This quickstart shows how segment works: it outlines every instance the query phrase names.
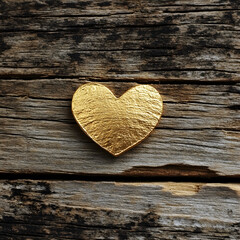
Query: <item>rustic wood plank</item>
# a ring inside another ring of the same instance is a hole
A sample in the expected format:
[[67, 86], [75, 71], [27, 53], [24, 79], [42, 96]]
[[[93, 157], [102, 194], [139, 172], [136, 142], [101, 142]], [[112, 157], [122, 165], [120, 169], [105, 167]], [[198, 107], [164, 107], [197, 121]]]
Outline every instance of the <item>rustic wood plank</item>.
[[[236, 130], [240, 130], [239, 121], [239, 104], [240, 84], [222, 85], [200, 85], [178, 84], [153, 84], [154, 87], [158, 89], [162, 96], [164, 101], [164, 113], [159, 127], [163, 128], [184, 129], [215, 129]], [[71, 101], [73, 94], [78, 86], [87, 82], [79, 79], [56, 79], [26, 80], [15, 79], [17, 80], [0, 80], [1, 112], [1, 117], [38, 120], [52, 120], [75, 123], [70, 110]], [[100, 82], [108, 87], [119, 97], [131, 87], [137, 84], [133, 82], [124, 83], [110, 82]]]
[[[0, 159], [1, 165], [1, 172], [51, 172], [56, 173], [61, 172], [68, 173], [91, 174], [112, 174], [131, 175], [131, 169], [135, 175], [166, 176], [197, 176], [202, 174], [202, 168], [208, 170], [203, 175], [207, 177], [213, 173], [223, 175], [239, 175], [239, 132], [223, 130], [176, 130], [156, 129], [149, 138], [139, 145], [125, 154], [117, 158], [113, 158], [103, 151], [80, 131], [78, 126], [58, 122], [34, 121], [10, 119], [1, 119], [1, 124], [4, 128], [4, 132], [1, 136], [1, 155]], [[175, 171], [176, 165], [194, 166], [188, 171]], [[173, 172], [166, 173], [165, 167], [173, 164]]]
[[160, 1], [153, 0], [147, 1], [139, 1], [131, 0], [125, 1], [109, 0], [105, 2], [101, 0], [92, 1], [84, 0], [80, 1], [66, 0], [59, 0], [55, 1], [43, 0], [39, 2], [28, 0], [14, 1], [16, 0], [2, 0], [0, 6], [1, 12], [1, 16], [17, 16], [21, 17], [36, 16], [59, 16], [66, 15], [75, 16], [77, 15], [110, 16], [114, 14], [127, 13], [141, 13], [147, 13], [148, 8], [156, 12], [160, 10], [168, 12], [176, 11], [180, 12], [209, 11], [239, 9], [239, 0], [228, 1], [222, 0], [197, 0], [190, 2], [189, 0], [173, 1], [166, 0]]
[[0, 233], [1, 239], [67, 239], [195, 239], [229, 239], [236, 240], [240, 238], [240, 184], [194, 183], [175, 183], [169, 182], [161, 183], [135, 183], [91, 182], [37, 181], [7, 181], [1, 180], [0, 185], [1, 192], [0, 199]]
[[25, 77], [64, 76], [75, 76], [98, 79], [115, 79], [121, 81], [131, 79], [142, 81], [150, 80], [155, 81], [187, 81], [191, 82], [202, 81], [239, 81], [240, 77], [239, 59], [240, 47], [239, 30], [240, 32], [239, 1], [218, 0], [210, 1], [148, 1], [144, 0], [138, 1], [95, 1], [25, 1], [9, 1], [5, 0], [0, 2], [0, 47], [0, 76], [10, 77], [19, 76]]
[[[240, 143], [239, 98], [240, 64], [240, 4], [239, 0], [175, 0], [107, 1], [43, 0], [39, 1], [23, 0], [2, 0], [0, 5], [0, 173], [2, 178], [30, 177], [34, 179], [41, 178], [94, 179], [134, 180], [130, 177], [189, 177], [218, 179], [230, 181], [240, 177], [239, 151]], [[0, 239], [156, 239], [240, 239], [240, 184], [151, 182], [147, 183], [19, 180], [14, 181], [0, 180]], [[117, 97], [136, 83], [152, 83], [164, 97], [164, 114], [162, 120], [151, 136], [139, 146], [118, 158], [111, 157], [83, 134], [73, 119], [70, 108], [72, 94], [78, 86], [88, 80], [101, 81], [115, 91]]]
[[[226, 176], [232, 175], [239, 176], [240, 168], [239, 159], [240, 133], [239, 128], [240, 124], [239, 107], [239, 84], [231, 85], [199, 85], [177, 84], [153, 84], [163, 96], [164, 104], [164, 113], [161, 121], [150, 137], [138, 146], [117, 159], [104, 152], [83, 133], [74, 121], [71, 111], [71, 97], [78, 85], [84, 82], [77, 79], [42, 79], [40, 80], [2, 80], [0, 84], [0, 120], [1, 124], [0, 137], [1, 154], [0, 161], [0, 172], [40, 172], [90, 174], [113, 174], [143, 176], [201, 176], [205, 177], [221, 175]], [[121, 83], [107, 82], [103, 83], [112, 89], [118, 96], [136, 83]]]

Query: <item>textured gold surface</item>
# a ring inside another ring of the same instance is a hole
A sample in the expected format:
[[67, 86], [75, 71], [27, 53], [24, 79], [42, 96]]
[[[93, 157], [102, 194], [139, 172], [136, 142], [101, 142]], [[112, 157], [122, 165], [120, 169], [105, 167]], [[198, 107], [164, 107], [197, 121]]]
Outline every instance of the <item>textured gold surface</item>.
[[163, 105], [162, 98], [156, 89], [149, 85], [139, 85], [130, 89], [119, 98], [115, 97], [109, 89], [103, 85], [96, 83], [88, 83], [79, 87], [73, 96], [72, 103], [72, 112], [77, 122], [86, 134], [91, 138], [99, 145], [113, 155], [117, 156], [134, 146], [146, 138], [155, 127], [157, 125], [162, 113]]

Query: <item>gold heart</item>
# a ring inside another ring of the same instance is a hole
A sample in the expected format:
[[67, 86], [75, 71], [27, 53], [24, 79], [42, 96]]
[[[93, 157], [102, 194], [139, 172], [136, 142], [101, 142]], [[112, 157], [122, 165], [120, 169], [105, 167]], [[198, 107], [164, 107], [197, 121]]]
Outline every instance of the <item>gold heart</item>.
[[130, 89], [119, 98], [117, 98], [106, 86], [96, 83], [88, 83], [79, 87], [73, 95], [72, 104], [72, 112], [77, 122], [85, 133], [94, 141], [103, 148], [116, 157], [139, 143], [148, 136], [158, 123], [162, 114], [163, 104], [161, 96], [155, 88], [149, 85], [139, 85]]

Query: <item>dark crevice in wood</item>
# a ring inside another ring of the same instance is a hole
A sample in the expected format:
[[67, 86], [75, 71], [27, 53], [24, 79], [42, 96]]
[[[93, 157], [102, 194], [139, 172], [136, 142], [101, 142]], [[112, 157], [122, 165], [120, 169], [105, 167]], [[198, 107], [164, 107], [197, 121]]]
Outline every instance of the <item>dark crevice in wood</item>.
[[[71, 14], [67, 14], [57, 15], [59, 14], [53, 15], [36, 14], [18, 15], [10, 15], [11, 18], [15, 17], [20, 18], [33, 18], [31, 17], [42, 18], [48, 17], [55, 18], [81, 18], [81, 17], [85, 18], [89, 17], [93, 18], [102, 17], [107, 17], [123, 15], [131, 15], [135, 13], [136, 12], [118, 12], [120, 13], [115, 12], [117, 13], [101, 14], [75, 14], [69, 15]], [[4, 16], [4, 15], [0, 17], [2, 18], [9, 19], [9, 16]], [[233, 9], [232, 9], [233, 11], [235, 10]]]
[[[35, 80], [52, 79], [77, 79], [81, 77], [75, 76], [67, 76], [59, 75], [52, 75], [30, 74], [0, 74], [0, 81], [1, 79], [12, 80], [20, 80], [18, 79], [25, 80]], [[87, 76], [83, 76], [80, 78], [87, 78]]]
[[[107, 229], [118, 230], [120, 229], [124, 231], [129, 231], [131, 230], [127, 227], [114, 225], [106, 225], [108, 226], [100, 225], [96, 224], [96, 225], [85, 224], [85, 225], [73, 223], [67, 223], [66, 225], [74, 227], [76, 227], [84, 229], [98, 229], [103, 230]], [[6, 220], [2, 221], [1, 224], [6, 226], [9, 224], [18, 224], [24, 226], [29, 226], [40, 227], [46, 225], [42, 223], [29, 223], [15, 219], [13, 221], [9, 221], [6, 217]], [[25, 234], [21, 234], [21, 235], [26, 236], [41, 236], [40, 234], [38, 235], [37, 234], [35, 235], [31, 234], [27, 235], [27, 232], [26, 235]], [[133, 230], [136, 232], [144, 232], [144, 230], [138, 229]], [[148, 228], [159, 228], [159, 226], [154, 226], [148, 226]], [[56, 224], [60, 224], [64, 226], [65, 224], [61, 222], [55, 222]], [[184, 231], [178, 230], [180, 231], [173, 231], [176, 232], [186, 232], [188, 231]], [[15, 233], [14, 233], [14, 235], [19, 235]], [[1, 232], [0, 235], [1, 237]], [[45, 235], [44, 233], [43, 236]], [[72, 239], [71, 237], [70, 239]]]
[[137, 176], [135, 177], [142, 175], [150, 177], [153, 176], [157, 177], [156, 176], [160, 177], [167, 176], [173, 178], [180, 177], [187, 178], [196, 178], [211, 179], [220, 178], [227, 179], [225, 178], [231, 179], [231, 178], [240, 180], [240, 173], [239, 175], [227, 176], [221, 176], [218, 172], [213, 170], [206, 166], [202, 166], [183, 164], [169, 164], [162, 166], [158, 167], [140, 166], [136, 166], [131, 168], [131, 169], [124, 171], [123, 175], [128, 176]]
[[[4, 95], [0, 95], [0, 98], [4, 98], [8, 97], [15, 98], [24, 98], [28, 99], [26, 98], [37, 100], [47, 100], [62, 101], [70, 102], [73, 99], [69, 98], [56, 98], [52, 97], [54, 98], [46, 97], [37, 97], [26, 95], [10, 95], [6, 94]], [[9, 108], [7, 107], [1, 107], [4, 108]]]
[[[147, 72], [187, 72], [206, 72], [208, 71], [226, 73], [238, 73], [238, 71], [231, 71], [218, 69], [208, 68], [163, 68], [159, 69], [149, 69], [141, 71], [140, 70], [132, 71], [126, 71], [126, 73], [130, 73]], [[86, 52], [109, 52], [120, 51], [118, 52], [130, 51], [134, 50], [141, 51], [145, 49], [122, 49], [100, 50], [96, 49], [98, 50], [87, 50]], [[7, 74], [5, 75], [0, 75], [0, 79], [3, 78], [10, 78], [14, 77], [16, 78], [26, 76], [27, 78], [33, 76], [31, 75], [19, 75], [11, 74]], [[73, 76], [70, 75], [69, 78], [73, 77], [78, 78], [82, 78], [86, 77], [91, 78], [91, 76], [83, 76], [79, 75]], [[34, 69], [39, 67], [25, 67], [17, 66], [17, 68], [28, 69]], [[60, 67], [51, 66], [47, 66], [47, 68], [56, 69]], [[59, 75], [51, 75], [53, 76], [48, 76], [51, 77], [59, 77]], [[33, 75], [34, 77], [37, 76], [42, 77], [45, 75]], [[62, 77], [66, 78], [69, 76], [63, 76]], [[13, 68], [11, 67], [3, 67], [6, 68]], [[41, 67], [39, 68], [45, 68], [45, 66]], [[85, 52], [86, 51], [84, 50], [81, 52]], [[119, 73], [123, 73], [121, 72], [119, 71]], [[169, 79], [166, 80], [169, 81]], [[202, 81], [197, 81], [200, 82]]]
[[138, 166], [134, 167], [119, 174], [97, 174], [75, 173], [44, 172], [0, 172], [0, 180], [18, 180], [22, 179], [31, 180], [44, 180], [75, 181], [85, 181], [128, 182], [167, 182], [171, 181], [176, 182], [193, 182], [216, 183], [240, 183], [240, 175], [221, 175], [215, 171], [208, 168], [204, 166], [197, 166], [182, 164], [170, 164], [158, 167]]
[[[229, 127], [224, 128], [220, 127], [220, 128], [215, 127], [207, 128], [209, 127], [203, 128], [181, 128], [169, 127], [165, 127], [157, 126], [156, 129], [166, 129], [180, 131], [199, 131], [210, 130], [208, 131], [212, 130], [210, 131], [214, 130], [219, 131], [223, 130], [228, 131], [239, 132], [240, 130], [232, 128], [227, 128]], [[164, 116], [163, 118], [165, 118]], [[189, 117], [188, 119], [190, 119]]]
[[[1, 33], [26, 33], [30, 34], [45, 33], [49, 34], [60, 33], [78, 33], [81, 29], [98, 30], [102, 29], [106, 30], [117, 29], [132, 29], [155, 28], [159, 27], [184, 26], [194, 26], [198, 27], [202, 25], [217, 26], [221, 25], [224, 26], [232, 27], [232, 25], [219, 22], [217, 23], [203, 23], [197, 24], [183, 23], [179, 24], [171, 23], [160, 23], [156, 24], [134, 25], [135, 24], [129, 25], [120, 24], [118, 25], [112, 26], [100, 24], [96, 25], [95, 24], [79, 25], [69, 25], [65, 27], [58, 29], [57, 28], [53, 30], [35, 29], [21, 29], [16, 27], [14, 28], [3, 29], [2, 28]], [[206, 48], [210, 48], [223, 49], [234, 50], [232, 49], [239, 50], [233, 46], [229, 47], [223, 47], [225, 46], [217, 47], [205, 46]], [[202, 37], [204, 35], [200, 34], [192, 34], [192, 36], [198, 37]], [[232, 32], [239, 32], [240, 30], [236, 29], [231, 29]], [[151, 49], [162, 49], [160, 48], [148, 48]], [[101, 51], [99, 50], [92, 50], [95, 51]], [[175, 48], [169, 48], [172, 49], [177, 49]], [[89, 51], [91, 50], [87, 50], [85, 51]], [[197, 45], [196, 48], [197, 50]]]
[[226, 107], [231, 110], [237, 110], [235, 111], [240, 110], [240, 105], [233, 105]]
[[[215, 103], [206, 102], [200, 101], [178, 101], [177, 104], [199, 104], [204, 105], [217, 106], [221, 107], [225, 106], [225, 104]], [[176, 104], [176, 102], [166, 101], [163, 102], [165, 103], [172, 104]], [[192, 109], [191, 111], [193, 111]]]
[[214, 8], [210, 9], [198, 9], [182, 10], [173, 10], [175, 11], [167, 10], [162, 11], [165, 13], [192, 13], [199, 12], [203, 13], [214, 12], [222, 12], [235, 11], [239, 11], [239, 9], [238, 8], [234, 9], [236, 8], [232, 8], [226, 9], [228, 8], [222, 9], [217, 9]]
[[[37, 81], [43, 80], [56, 79], [54, 80], [73, 79], [81, 81], [92, 82], [114, 82], [118, 83], [122, 81], [124, 83], [134, 83], [141, 84], [145, 83], [150, 84], [179, 84], [200, 85], [235, 85], [239, 83], [240, 83], [240, 79], [237, 81], [226, 80], [216, 81], [212, 81], [200, 80], [202, 81], [194, 80], [190, 80], [192, 81], [186, 80], [167, 79], [163, 79], [137, 78], [118, 78], [120, 79], [114, 78], [97, 78], [86, 76], [74, 76], [68, 75], [70, 76], [58, 75], [33, 75], [11, 74], [1, 75], [0, 73], [0, 81], [3, 80], [19, 80], [17, 79], [26, 80], [39, 80]], [[197, 70], [201, 72], [201, 69]], [[180, 70], [183, 71], [185, 70]]]
[[[3, 231], [1, 235], [0, 233], [0, 236], [3, 236], [3, 238], [0, 238], [3, 240], [7, 238], [5, 237], [17, 237], [14, 239], [20, 238], [18, 237], [22, 237], [28, 239], [30, 237], [34, 237], [34, 240], [37, 236], [37, 238], [41, 238], [47, 235], [43, 234], [36, 234], [32, 233], [28, 234], [26, 232], [26, 234], [14, 232], [8, 233], [10, 232], [5, 232]], [[8, 225], [7, 223], [3, 222], [1, 223], [1, 227], [2, 227], [6, 228]], [[12, 222], [11, 225], [13, 224]]]
[[147, 72], [155, 72], [168, 71], [166, 72], [170, 71], [170, 72], [174, 71], [178, 72], [187, 71], [197, 72], [198, 71], [210, 71], [217, 72], [232, 73], [237, 73], [237, 71], [230, 71], [217, 69], [199, 68], [181, 68], [183, 69], [175, 68], [165, 68], [161, 69], [148, 69]]

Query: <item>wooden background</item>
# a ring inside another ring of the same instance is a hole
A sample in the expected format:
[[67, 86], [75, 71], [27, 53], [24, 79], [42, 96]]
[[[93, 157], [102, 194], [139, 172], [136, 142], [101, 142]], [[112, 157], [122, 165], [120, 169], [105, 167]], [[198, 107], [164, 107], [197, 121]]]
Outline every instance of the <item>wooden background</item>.
[[[240, 0], [98, 0], [94, 1], [84, 0], [1, 0], [0, 5], [0, 239], [195, 239], [240, 239], [240, 107]], [[133, 149], [117, 158], [111, 156], [95, 144], [83, 133], [75, 122], [71, 113], [71, 98], [78, 86], [89, 81], [100, 82], [112, 89], [118, 97], [135, 84], [151, 84], [160, 91], [164, 101], [164, 113], [160, 123], [148, 139]]]

